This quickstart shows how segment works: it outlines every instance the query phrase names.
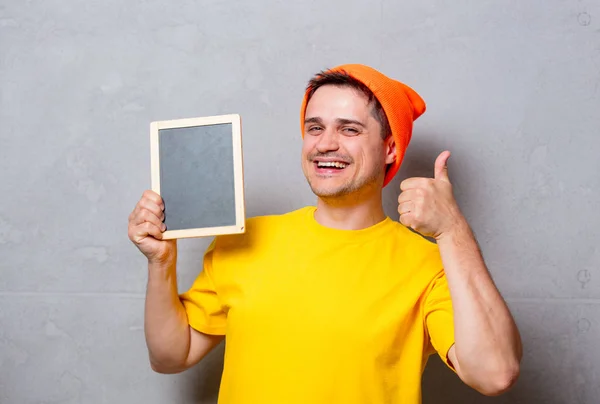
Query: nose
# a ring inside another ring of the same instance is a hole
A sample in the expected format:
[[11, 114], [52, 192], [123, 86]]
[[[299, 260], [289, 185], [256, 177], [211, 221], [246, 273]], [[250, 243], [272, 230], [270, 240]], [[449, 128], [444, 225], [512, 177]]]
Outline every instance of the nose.
[[338, 135], [334, 129], [328, 128], [323, 131], [320, 136], [316, 146], [317, 150], [321, 153], [327, 153], [325, 152], [335, 151], [339, 149], [339, 142]]

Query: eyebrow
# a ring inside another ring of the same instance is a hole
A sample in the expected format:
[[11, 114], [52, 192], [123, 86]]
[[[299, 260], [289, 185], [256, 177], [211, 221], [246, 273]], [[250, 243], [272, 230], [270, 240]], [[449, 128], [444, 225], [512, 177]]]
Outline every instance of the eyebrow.
[[[365, 128], [365, 125], [361, 122], [357, 120], [343, 118], [340, 118], [336, 119], [336, 124], [341, 125], [354, 124], [362, 127]], [[322, 124], [323, 122], [321, 118], [319, 117], [313, 117], [305, 119], [304, 123], [306, 124], [313, 123]]]
[[361, 122], [357, 120], [347, 119], [339, 118], [335, 121], [340, 125], [354, 124], [362, 127], [365, 128], [365, 125]]
[[304, 123], [306, 124], [313, 123], [321, 124], [322, 123], [322, 119], [318, 117], [313, 117], [305, 119]]

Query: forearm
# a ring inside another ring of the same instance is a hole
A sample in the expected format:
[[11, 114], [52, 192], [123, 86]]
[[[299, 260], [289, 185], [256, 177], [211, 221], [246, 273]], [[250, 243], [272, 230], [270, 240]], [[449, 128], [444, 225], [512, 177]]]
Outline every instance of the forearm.
[[511, 386], [517, 376], [522, 352], [520, 336], [513, 318], [504, 300], [497, 289], [487, 269], [472, 231], [464, 219], [454, 227], [453, 231], [439, 238], [438, 243], [453, 303], [455, 331], [455, 352], [460, 370], [459, 374], [464, 381], [483, 392], [500, 392]]
[[178, 371], [185, 365], [190, 349], [190, 334], [187, 317], [185, 310], [178, 296], [176, 274], [176, 256], [167, 263], [148, 263], [148, 279], [145, 309], [145, 335], [151, 363], [154, 370], [165, 372]]

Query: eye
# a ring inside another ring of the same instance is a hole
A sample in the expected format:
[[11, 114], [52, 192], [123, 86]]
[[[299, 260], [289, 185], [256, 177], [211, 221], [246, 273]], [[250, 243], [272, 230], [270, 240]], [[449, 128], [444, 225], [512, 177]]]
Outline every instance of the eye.
[[307, 131], [308, 131], [309, 134], [313, 134], [313, 135], [317, 134], [322, 131], [322, 127], [321, 127], [317, 125], [313, 125], [315, 126], [310, 126]]
[[350, 135], [355, 135], [359, 133], [359, 130], [353, 127], [345, 127], [341, 129], [345, 134]]

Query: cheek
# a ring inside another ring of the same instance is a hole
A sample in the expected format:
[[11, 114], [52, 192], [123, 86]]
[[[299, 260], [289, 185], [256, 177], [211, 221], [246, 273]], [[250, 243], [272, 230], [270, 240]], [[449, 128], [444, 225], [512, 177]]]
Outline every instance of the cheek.
[[303, 158], [303, 160], [305, 160], [310, 151], [310, 149], [309, 145], [305, 142], [302, 147], [301, 152], [301, 154]]
[[367, 144], [362, 144], [358, 142], [348, 142], [343, 146], [346, 154], [352, 157], [355, 164], [359, 165], [363, 165], [368, 164], [368, 161], [373, 157], [370, 157], [372, 152]]
[[302, 144], [302, 153], [303, 155], [307, 155], [314, 151], [316, 147], [317, 143], [317, 137], [313, 136], [305, 135]]
[[362, 154], [363, 164], [367, 165], [371, 167], [378, 167], [385, 164], [385, 154], [383, 148], [376, 145], [368, 145], [362, 150]]
[[306, 164], [307, 162], [307, 158], [314, 149], [314, 142], [310, 141], [310, 139], [306, 138], [308, 140], [304, 140], [302, 144], [301, 154], [302, 160], [302, 164]]

